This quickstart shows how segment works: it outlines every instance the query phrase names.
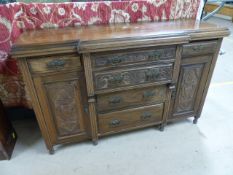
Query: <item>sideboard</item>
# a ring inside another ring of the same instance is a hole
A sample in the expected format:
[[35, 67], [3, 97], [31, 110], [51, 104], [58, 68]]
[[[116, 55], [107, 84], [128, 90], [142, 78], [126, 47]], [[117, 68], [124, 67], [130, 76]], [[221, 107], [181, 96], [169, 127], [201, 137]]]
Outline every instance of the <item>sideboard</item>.
[[79, 142], [90, 139], [97, 145], [98, 138], [108, 135], [158, 125], [161, 131], [168, 122], [190, 117], [194, 117], [193, 123], [197, 123], [200, 116], [221, 45], [222, 38], [229, 35], [229, 30], [221, 26], [193, 20], [176, 20], [178, 21], [106, 25], [84, 26], [72, 28], [25, 31], [13, 45], [11, 55], [17, 58], [27, 87], [29, 91], [33, 107], [46, 145], [50, 153], [54, 152], [53, 145], [74, 142]]

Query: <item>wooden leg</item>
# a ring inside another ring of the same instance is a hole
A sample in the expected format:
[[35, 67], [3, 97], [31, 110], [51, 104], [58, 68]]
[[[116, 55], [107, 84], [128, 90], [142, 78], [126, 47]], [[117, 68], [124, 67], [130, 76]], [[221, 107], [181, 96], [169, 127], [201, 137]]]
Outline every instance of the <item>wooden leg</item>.
[[98, 145], [98, 140], [92, 140], [94, 146]]
[[159, 129], [161, 132], [164, 131], [164, 124], [162, 124], [164, 123], [160, 124]]
[[45, 145], [50, 155], [51, 153], [51, 155], [54, 154], [54, 150], [53, 145], [50, 141], [50, 140], [45, 139], [45, 141], [44, 139]]
[[89, 103], [89, 113], [90, 117], [91, 129], [92, 139], [93, 145], [97, 145], [98, 143], [98, 138], [97, 123], [97, 119], [95, 107], [95, 99], [94, 97], [90, 97], [88, 101]]
[[199, 117], [195, 116], [193, 122], [193, 124], [197, 124]]
[[53, 155], [55, 152], [53, 147], [48, 150], [50, 155]]

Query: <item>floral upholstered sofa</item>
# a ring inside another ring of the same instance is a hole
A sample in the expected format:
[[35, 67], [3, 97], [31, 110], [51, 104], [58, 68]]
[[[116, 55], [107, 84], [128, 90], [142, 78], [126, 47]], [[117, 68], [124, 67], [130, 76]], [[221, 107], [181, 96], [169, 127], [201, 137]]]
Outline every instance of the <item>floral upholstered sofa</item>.
[[13, 43], [22, 32], [26, 30], [30, 30], [48, 28], [54, 27], [59, 28], [73, 26], [78, 27], [81, 25], [104, 24], [115, 23], [132, 23], [144, 21], [159, 21], [180, 19], [187, 18], [196, 18], [200, 1], [201, 0], [132, 0], [130, 1], [110, 1], [88, 2], [76, 2], [54, 3], [20, 3], [18, 2], [5, 4], [0, 5], [0, 96], [5, 106], [22, 106], [31, 107], [30, 99], [28, 97], [20, 71], [17, 65], [17, 61], [13, 58], [9, 57], [10, 50]]

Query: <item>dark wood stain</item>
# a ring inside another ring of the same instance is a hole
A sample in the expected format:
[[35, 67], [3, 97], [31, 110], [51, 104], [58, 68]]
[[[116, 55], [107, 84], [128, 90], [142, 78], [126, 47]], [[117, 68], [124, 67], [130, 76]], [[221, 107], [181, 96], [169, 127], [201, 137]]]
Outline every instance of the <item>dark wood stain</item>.
[[61, 29], [54, 29], [34, 31], [28, 31], [21, 35], [12, 48], [12, 55], [18, 59], [26, 85], [29, 91], [40, 128], [48, 150], [53, 153], [53, 146], [58, 144], [76, 142], [91, 139], [94, 144], [98, 144], [98, 139], [103, 136], [146, 127], [159, 125], [161, 132], [168, 122], [194, 116], [194, 123], [196, 123], [201, 113], [223, 37], [229, 35], [229, 30], [220, 26], [193, 20], [180, 20], [176, 21], [155, 23], [122, 24]]

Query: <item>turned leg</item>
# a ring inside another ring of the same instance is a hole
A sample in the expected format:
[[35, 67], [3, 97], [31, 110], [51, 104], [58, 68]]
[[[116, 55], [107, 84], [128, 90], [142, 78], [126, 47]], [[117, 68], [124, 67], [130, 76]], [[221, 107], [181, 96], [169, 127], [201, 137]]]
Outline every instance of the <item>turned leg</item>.
[[193, 122], [193, 124], [197, 124], [199, 117], [195, 116]]
[[92, 140], [93, 145], [96, 146], [98, 144], [98, 140]]
[[164, 131], [164, 124], [161, 124], [159, 127], [159, 129], [161, 132]]
[[50, 155], [53, 155], [55, 152], [53, 147], [48, 150]]

